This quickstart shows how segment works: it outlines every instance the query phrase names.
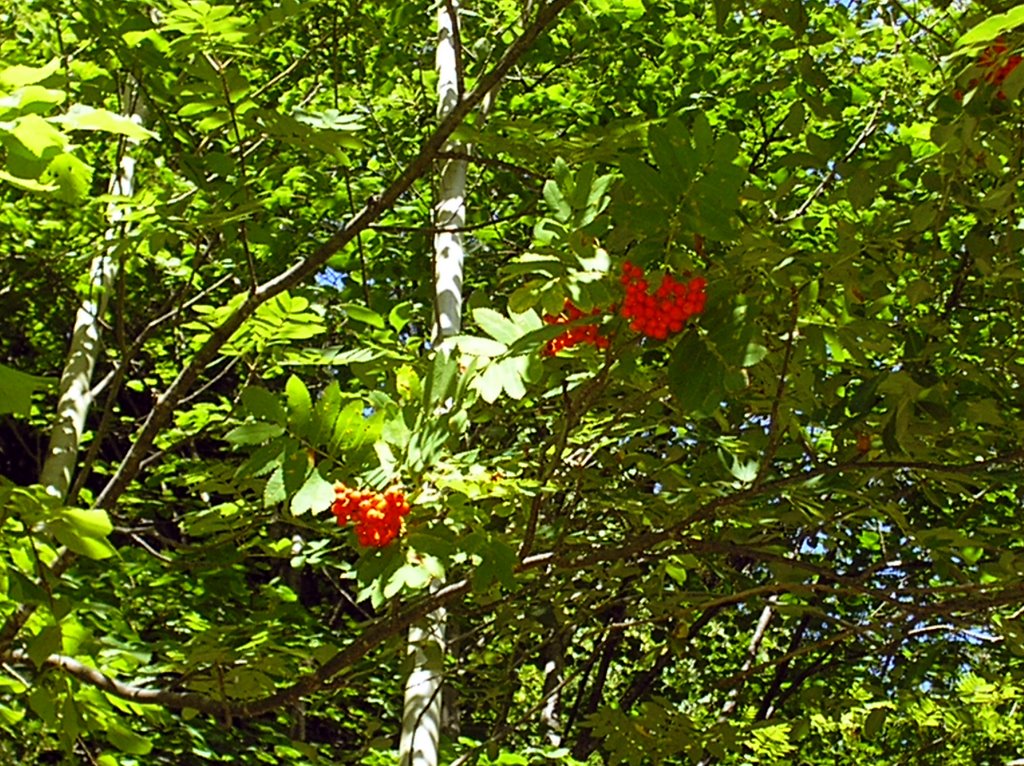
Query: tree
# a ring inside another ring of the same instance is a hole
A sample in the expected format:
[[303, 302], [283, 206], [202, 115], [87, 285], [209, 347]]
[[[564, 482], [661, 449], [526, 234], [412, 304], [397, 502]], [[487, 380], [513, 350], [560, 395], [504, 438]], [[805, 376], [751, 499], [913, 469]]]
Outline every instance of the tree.
[[[447, 610], [446, 686], [456, 712], [440, 738], [443, 762], [1002, 763], [1024, 745], [1014, 706], [1021, 694], [1021, 294], [1021, 8], [803, 2], [698, 5], [667, 0], [465, 4], [453, 46], [462, 64], [460, 98], [437, 120], [432, 12], [364, 3], [91, 3], [70, 9], [52, 0], [20, 0], [8, 17], [12, 40], [0, 47], [3, 277], [0, 612], [0, 754], [19, 763], [396, 762], [408, 626]], [[82, 445], [63, 499], [40, 479], [49, 436], [61, 421], [57, 379], [95, 259], [116, 265], [92, 316], [101, 339]], [[444, 354], [433, 337], [436, 285], [424, 263], [440, 224], [431, 215], [438, 161], [468, 163], [462, 326]], [[339, 484], [372, 497], [399, 488], [411, 507], [396, 540], [354, 535], [351, 513], [331, 514]], [[129, 203], [105, 195], [127, 138], [134, 140], [135, 194]], [[127, 119], [118, 96], [136, 84], [146, 111], [146, 129]], [[112, 201], [124, 217], [108, 239]]]

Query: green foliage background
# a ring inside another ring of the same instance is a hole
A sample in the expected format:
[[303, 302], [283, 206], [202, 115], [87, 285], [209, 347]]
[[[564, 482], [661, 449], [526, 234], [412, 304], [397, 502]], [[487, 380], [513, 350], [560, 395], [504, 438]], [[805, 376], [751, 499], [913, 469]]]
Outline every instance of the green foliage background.
[[[527, 7], [505, 0], [466, 3], [460, 29], [464, 90], [469, 94], [513, 50], [486, 118], [473, 108], [452, 137], [471, 147], [465, 331], [446, 352], [432, 345], [431, 212], [442, 135], [436, 133], [433, 10], [428, 4], [268, 0], [235, 3], [18, 0], [0, 13], [0, 521], [0, 761], [25, 764], [396, 763], [407, 624], [442, 603], [450, 611], [444, 758], [461, 763], [1002, 764], [1024, 751], [1019, 705], [1024, 688], [1022, 331], [1024, 66], [993, 85], [982, 54], [1001, 39], [1006, 59], [1024, 49], [1024, 7], [889, 2], [604, 0]], [[540, 348], [558, 332], [541, 321], [570, 298], [586, 311], [621, 301], [618, 277], [626, 259], [650, 273], [700, 273], [709, 279], [708, 309], [683, 334], [664, 343], [639, 338], [614, 314], [601, 321], [612, 346], [542, 358]], [[104, 252], [116, 264], [88, 428], [69, 497], [58, 503], [38, 484], [73, 319], [83, 298], [96, 290], [88, 265]], [[329, 514], [334, 482], [378, 488], [401, 483], [414, 506], [400, 543], [366, 551]], [[135, 161], [135, 196], [111, 198], [107, 184], [125, 156]], [[548, 11], [552, 19], [531, 45], [516, 47], [521, 32]]]

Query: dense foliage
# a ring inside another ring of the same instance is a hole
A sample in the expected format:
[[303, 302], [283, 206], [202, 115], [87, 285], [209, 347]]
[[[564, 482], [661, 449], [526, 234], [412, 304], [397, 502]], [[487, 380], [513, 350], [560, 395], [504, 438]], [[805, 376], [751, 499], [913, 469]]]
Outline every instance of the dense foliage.
[[[244, 0], [219, 6], [196, 0], [15, 0], [0, 15], [0, 530], [0, 762], [124, 764], [395, 763], [408, 625], [442, 604], [448, 611], [443, 757], [463, 763], [1001, 764], [1024, 752], [1024, 552], [1019, 518], [1024, 497], [1024, 223], [1024, 6], [753, 0], [469, 1], [459, 14], [463, 101], [444, 121], [435, 118], [434, 6], [404, 3]], [[458, 146], [470, 158], [464, 333], [444, 345], [433, 339], [432, 212], [437, 165]], [[82, 346], [76, 320], [99, 333], [98, 354], [67, 488], [43, 478], [70, 401], [57, 382]]]

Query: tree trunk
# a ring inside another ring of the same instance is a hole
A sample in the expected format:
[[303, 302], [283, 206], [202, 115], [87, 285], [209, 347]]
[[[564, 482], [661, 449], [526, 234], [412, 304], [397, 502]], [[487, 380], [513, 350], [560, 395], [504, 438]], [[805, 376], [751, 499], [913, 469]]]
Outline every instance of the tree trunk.
[[545, 647], [542, 654], [544, 679], [542, 690], [543, 705], [540, 712], [541, 729], [546, 743], [553, 747], [558, 747], [562, 740], [562, 697], [561, 690], [564, 683], [566, 636], [562, 626], [557, 623], [557, 619], [552, 609], [552, 617], [556, 622], [551, 640]]
[[[436, 766], [439, 761], [439, 742], [442, 701], [441, 690], [445, 652], [446, 611], [438, 608], [410, 627], [408, 651], [413, 658], [413, 667], [407, 679], [399, 750], [401, 766]], [[434, 269], [436, 319], [433, 341], [439, 345], [437, 353], [451, 353], [444, 340], [460, 332], [464, 251], [461, 231], [465, 221], [465, 200], [466, 160], [448, 158], [442, 167], [438, 199], [435, 206]], [[458, 41], [458, 0], [445, 0], [438, 8], [438, 39], [436, 64], [438, 72], [438, 116], [441, 121], [453, 110], [462, 96]], [[446, 149], [454, 151], [460, 148], [450, 141]], [[430, 588], [435, 591], [442, 585], [436, 579]]]

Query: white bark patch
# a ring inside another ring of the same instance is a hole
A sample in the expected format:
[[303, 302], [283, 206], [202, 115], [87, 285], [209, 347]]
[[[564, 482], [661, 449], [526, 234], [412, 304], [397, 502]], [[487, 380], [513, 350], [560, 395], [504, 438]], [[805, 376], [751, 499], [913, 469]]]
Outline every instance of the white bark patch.
[[[430, 613], [421, 621], [410, 626], [408, 652], [413, 658], [413, 669], [407, 678], [400, 745], [400, 766], [435, 766], [439, 761], [439, 744], [444, 656], [446, 652], [445, 630], [446, 626], [446, 610], [438, 609]], [[431, 592], [436, 592], [441, 584], [436, 581], [432, 584]]]
[[[65, 497], [69, 489], [88, 412], [92, 403], [91, 388], [92, 377], [101, 346], [101, 318], [106, 310], [108, 294], [117, 268], [108, 253], [104, 252], [93, 259], [90, 268], [90, 294], [84, 298], [77, 312], [68, 355], [61, 377], [56, 420], [52, 429], [46, 457], [39, 480], [49, 494], [61, 500]], [[117, 174], [110, 180], [109, 194], [130, 197], [133, 193], [135, 162], [126, 150], [122, 156]], [[109, 227], [104, 237], [108, 242], [117, 236], [115, 226], [123, 217], [123, 210], [112, 203], [108, 211]], [[132, 115], [132, 120], [142, 124], [140, 115]]]
[[[434, 238], [436, 317], [435, 336], [441, 339], [460, 333], [462, 298], [464, 253], [462, 230], [466, 220], [465, 193], [467, 166], [466, 160], [448, 159], [442, 168], [439, 191], [434, 217], [437, 231]], [[438, 119], [443, 120], [457, 104], [460, 96], [458, 65], [456, 46], [457, 2], [441, 3], [438, 12], [438, 40], [436, 60], [438, 75]], [[445, 148], [449, 151], [458, 151], [462, 147], [455, 142], [449, 142]]]
[[[445, 639], [446, 611], [438, 608], [409, 627], [409, 653], [413, 659], [413, 667], [407, 679], [399, 751], [399, 766], [436, 766], [439, 762], [439, 744], [442, 707], [442, 686], [446, 643]], [[435, 340], [441, 341], [459, 333], [461, 328], [464, 253], [462, 231], [466, 220], [465, 189], [467, 164], [465, 160], [447, 159], [442, 168], [437, 202], [435, 206], [434, 266], [436, 321], [434, 332]], [[458, 8], [456, 0], [442, 1], [438, 9], [438, 36], [436, 64], [438, 73], [438, 118], [443, 121], [457, 104], [460, 98], [457, 41]], [[453, 152], [461, 149], [456, 142], [448, 142], [446, 149]], [[440, 588], [441, 582], [435, 579], [430, 586], [432, 594]]]

